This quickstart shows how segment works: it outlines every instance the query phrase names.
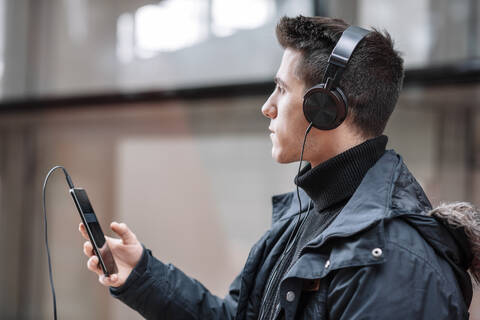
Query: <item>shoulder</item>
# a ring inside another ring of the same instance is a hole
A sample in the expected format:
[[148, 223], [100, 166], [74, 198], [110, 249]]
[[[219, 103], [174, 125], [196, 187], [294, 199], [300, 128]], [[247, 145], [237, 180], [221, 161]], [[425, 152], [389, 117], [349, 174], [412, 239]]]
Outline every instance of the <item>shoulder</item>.
[[[449, 312], [464, 313], [468, 308], [465, 303], [462, 291], [452, 266], [432, 244], [430, 239], [406, 219], [396, 218], [385, 222], [384, 228], [385, 238], [385, 262], [377, 267], [375, 274], [382, 286], [387, 285], [392, 290], [403, 288], [406, 299], [409, 294], [416, 299], [423, 299], [423, 304], [430, 303], [432, 308], [441, 303], [450, 305]], [[432, 228], [442, 228], [436, 225]], [[446, 237], [443, 241], [447, 242]]]
[[461, 292], [451, 265], [441, 256], [437, 252], [417, 229], [400, 216], [395, 218], [382, 220], [376, 225], [352, 237], [332, 241], [330, 248], [331, 271], [347, 270], [348, 274], [359, 271], [365, 276], [376, 278], [379, 281], [371, 282], [394, 291], [394, 287], [408, 285], [410, 289], [425, 290], [432, 285], [443, 294], [461, 296]]
[[386, 262], [385, 267], [396, 270], [398, 265], [402, 264], [403, 268], [398, 271], [415, 276], [418, 270], [418, 275], [421, 279], [428, 277], [430, 273], [434, 277], [433, 279], [448, 287], [453, 286], [457, 286], [453, 272], [449, 264], [443, 258], [439, 256], [422, 235], [411, 225], [402, 218], [397, 218], [385, 222], [385, 246]]
[[375, 264], [368, 264], [339, 268], [330, 274], [328, 298], [331, 310], [343, 315], [352, 315], [361, 310], [361, 315], [370, 315], [374, 317], [380, 315], [398, 315], [393, 319], [410, 318], [467, 318], [468, 310], [453, 271], [446, 261], [439, 257], [417, 231], [406, 222], [399, 219], [385, 221], [384, 231], [380, 225], [371, 229], [368, 233], [384, 233], [384, 243], [380, 249], [382, 262]]

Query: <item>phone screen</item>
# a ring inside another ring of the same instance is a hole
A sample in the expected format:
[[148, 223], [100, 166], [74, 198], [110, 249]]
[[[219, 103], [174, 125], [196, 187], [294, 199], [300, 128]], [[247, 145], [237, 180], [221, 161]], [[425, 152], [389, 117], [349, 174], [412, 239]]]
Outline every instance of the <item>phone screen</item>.
[[99, 258], [101, 267], [106, 275], [112, 274], [117, 272], [117, 268], [111, 252], [106, 242], [105, 237], [86, 193], [85, 189], [75, 188], [70, 190], [71, 192], [83, 221], [88, 232], [92, 244], [96, 249], [96, 253]]

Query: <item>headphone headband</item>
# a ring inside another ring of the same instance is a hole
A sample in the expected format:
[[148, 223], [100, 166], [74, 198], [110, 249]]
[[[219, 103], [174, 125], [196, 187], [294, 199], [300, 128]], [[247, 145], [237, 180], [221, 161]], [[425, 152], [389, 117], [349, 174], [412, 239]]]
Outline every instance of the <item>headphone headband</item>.
[[342, 74], [346, 67], [350, 59], [350, 58], [356, 47], [360, 42], [370, 31], [356, 26], [349, 26], [342, 34], [340, 38], [329, 57], [327, 69], [325, 73], [323, 78], [322, 83], [326, 83], [329, 77], [333, 80], [330, 87], [334, 88], [337, 86]]

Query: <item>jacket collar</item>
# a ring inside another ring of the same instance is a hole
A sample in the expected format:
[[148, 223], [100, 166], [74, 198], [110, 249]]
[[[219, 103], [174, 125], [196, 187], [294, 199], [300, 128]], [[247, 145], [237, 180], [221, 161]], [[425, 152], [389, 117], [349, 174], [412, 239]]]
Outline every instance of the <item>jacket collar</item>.
[[[336, 218], [317, 238], [312, 241], [311, 246], [320, 246], [331, 237], [345, 237], [353, 235], [366, 229], [384, 219], [396, 214], [390, 210], [392, 197], [396, 181], [400, 172], [400, 168], [404, 165], [400, 155], [389, 149], [367, 173], [355, 192]], [[415, 194], [406, 193], [404, 197], [411, 199], [406, 202], [417, 203]]]
[[300, 211], [304, 212], [308, 209], [308, 205], [311, 200], [308, 196], [303, 189], [299, 188], [300, 199], [302, 206], [301, 210], [299, 210], [299, 204], [296, 192], [290, 192], [273, 196], [272, 199], [272, 224], [273, 224], [281, 220], [287, 219], [293, 216], [298, 214]]
[[[431, 206], [423, 191], [406, 167], [400, 155], [389, 149], [368, 171], [357, 189], [333, 222], [318, 236], [308, 243], [308, 249], [320, 248], [325, 242], [332, 238], [346, 238], [366, 230], [384, 220], [402, 215], [429, 210]], [[365, 257], [364, 261], [357, 261], [353, 259], [347, 263], [358, 265], [364, 265], [382, 263], [384, 258], [373, 258], [369, 251], [377, 247], [384, 247], [383, 226], [374, 232], [366, 232], [359, 241], [364, 241], [369, 244], [364, 247], [368, 254], [356, 254], [357, 257]], [[279, 221], [298, 214], [298, 201], [291, 193], [274, 197], [273, 221]], [[321, 277], [328, 271], [322, 268], [321, 274], [312, 274], [311, 268], [301, 268], [302, 260], [321, 259], [318, 255], [311, 255], [307, 252], [292, 268], [286, 277], [316, 278]], [[330, 257], [331, 263], [329, 271], [346, 265], [336, 265], [334, 257], [337, 253], [333, 250]], [[308, 201], [301, 201], [304, 209], [308, 205]], [[401, 180], [402, 185], [395, 188]], [[345, 252], [341, 252], [342, 256], [345, 256]]]
[[[367, 172], [359, 186], [335, 220], [325, 229], [320, 238], [317, 238], [318, 242], [322, 242], [332, 236], [333, 232], [337, 236], [351, 235], [361, 231], [384, 218], [391, 218], [402, 213], [416, 213], [430, 209], [431, 206], [422, 189], [410, 173], [403, 162], [402, 157], [393, 150], [387, 150], [384, 154]], [[283, 194], [272, 196], [272, 219], [273, 223], [289, 218], [299, 213], [298, 199], [294, 191]], [[401, 186], [404, 191], [399, 199], [394, 193], [395, 184], [401, 175], [407, 176], [408, 185]], [[300, 188], [300, 196], [302, 204], [302, 212], [306, 211], [311, 198]], [[389, 210], [392, 206], [397, 210]]]

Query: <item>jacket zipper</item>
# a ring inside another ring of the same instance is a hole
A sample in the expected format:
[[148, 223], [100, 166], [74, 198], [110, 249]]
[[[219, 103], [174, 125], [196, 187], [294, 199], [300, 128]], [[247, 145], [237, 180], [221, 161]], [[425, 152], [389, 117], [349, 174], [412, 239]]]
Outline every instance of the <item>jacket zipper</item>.
[[[308, 240], [306, 245], [299, 250], [297, 254], [293, 257], [292, 262], [297, 261], [298, 259], [304, 252], [308, 247], [308, 243], [316, 237], [318, 235], [315, 235]], [[336, 215], [334, 215], [326, 222], [325, 227], [322, 231], [336, 218]], [[278, 316], [280, 309], [274, 311], [273, 316], [271, 320], [273, 320]], [[294, 263], [286, 270], [285, 274], [289, 274], [288, 273], [292, 268], [295, 263]], [[292, 244], [292, 248], [294, 243], [295, 243], [297, 239], [297, 235], [295, 235], [295, 238], [293, 243]], [[300, 234], [301, 229], [300, 227], [297, 233], [298, 234]], [[270, 302], [268, 303], [270, 304], [274, 301]], [[274, 296], [273, 299], [271, 300], [274, 300]], [[306, 216], [305, 219], [307, 218]]]
[[291, 245], [287, 250], [282, 253], [282, 255], [279, 260], [278, 268], [275, 268], [274, 273], [269, 279], [265, 293], [267, 296], [267, 300], [266, 300], [264, 308], [262, 308], [262, 313], [261, 313], [259, 318], [257, 319], [263, 320], [267, 318], [264, 318], [266, 312], [271, 309], [273, 303], [275, 299], [275, 295], [271, 291], [273, 283], [276, 283], [278, 279], [281, 267], [282, 261], [285, 257], [290, 251], [297, 239], [297, 235], [296, 234], [294, 240]]
[[[303, 223], [307, 218], [310, 211], [308, 210], [306, 215], [303, 219], [295, 233], [294, 238], [290, 246], [286, 248], [286, 249], [282, 254], [279, 260], [278, 268], [275, 268], [274, 273], [267, 284], [267, 288], [265, 292], [267, 296], [267, 300], [261, 314], [258, 319], [263, 320], [265, 315], [265, 311], [271, 310], [276, 295], [270, 292], [272, 288], [273, 283], [276, 283], [278, 279], [281, 265], [282, 261], [289, 252], [293, 249], [301, 234], [301, 230], [303, 230]], [[275, 319], [277, 313], [277, 309], [273, 313]], [[295, 257], [299, 255], [295, 255]], [[286, 271], [290, 270], [290, 268]], [[295, 260], [290, 260], [293, 261]]]

